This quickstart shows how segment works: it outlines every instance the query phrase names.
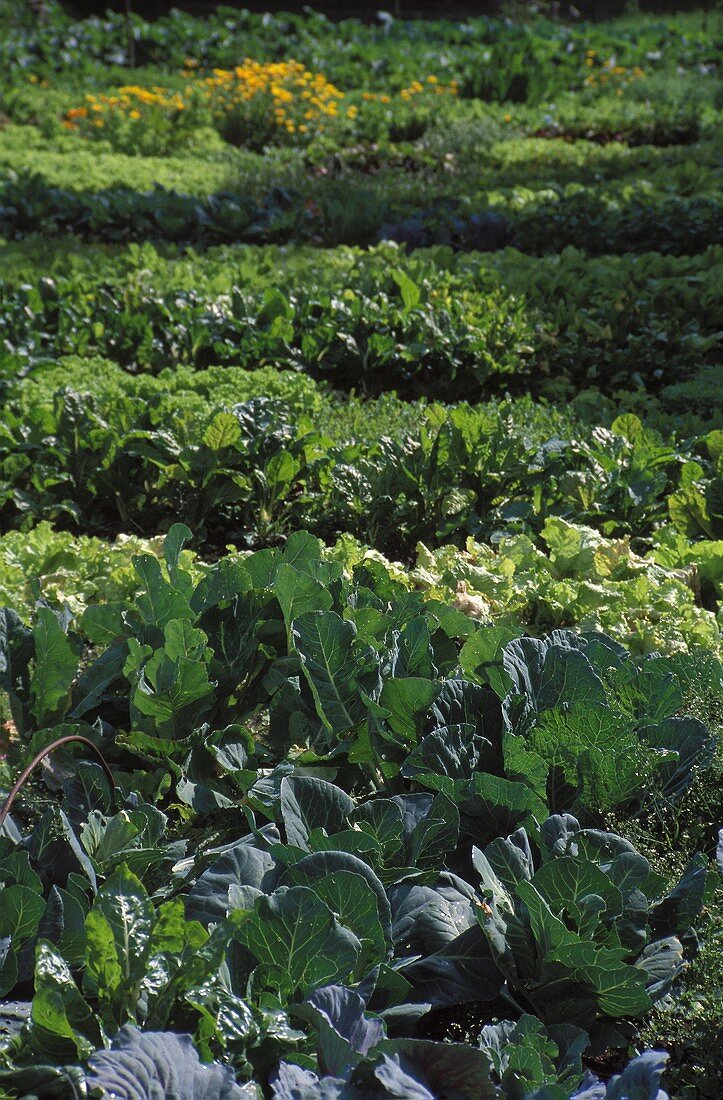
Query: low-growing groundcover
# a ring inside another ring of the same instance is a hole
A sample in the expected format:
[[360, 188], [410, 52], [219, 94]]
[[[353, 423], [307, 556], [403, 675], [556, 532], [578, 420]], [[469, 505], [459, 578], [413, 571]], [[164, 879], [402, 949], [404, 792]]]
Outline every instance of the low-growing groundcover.
[[715, 1100], [722, 1095], [723, 759], [723, 401], [721, 397], [720, 17], [711, 10], [589, 24], [503, 11], [501, 18], [330, 20], [317, 14], [176, 13], [150, 23], [135, 15], [73, 21], [51, 0], [39, 18], [13, 0], [0, 13], [0, 788], [0, 987], [0, 1098], [349, 1100]]

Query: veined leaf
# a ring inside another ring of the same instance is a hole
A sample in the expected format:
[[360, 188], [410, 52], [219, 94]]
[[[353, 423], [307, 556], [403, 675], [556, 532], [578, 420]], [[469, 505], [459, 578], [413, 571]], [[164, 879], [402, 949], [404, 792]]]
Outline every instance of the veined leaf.
[[285, 563], [280, 563], [273, 587], [283, 613], [287, 630], [290, 634], [292, 621], [308, 612], [330, 610], [333, 601], [330, 591], [311, 575]]
[[608, 876], [601, 871], [594, 863], [580, 858], [562, 857], [544, 864], [532, 877], [532, 884], [541, 894], [556, 915], [566, 913], [579, 923], [582, 918], [581, 904], [589, 897], [599, 898], [603, 902], [605, 918], [620, 916], [623, 909], [623, 900], [621, 892]]
[[[209, 867], [199, 877], [189, 893], [186, 905], [187, 919], [200, 921], [204, 926], [222, 921], [229, 907], [228, 892], [231, 885], [249, 886], [269, 892], [273, 891], [278, 875], [273, 857], [260, 844], [253, 835], [249, 835], [228, 849]], [[260, 832], [269, 844], [279, 843], [281, 839], [278, 829], [274, 826], [268, 826]]]
[[112, 874], [98, 892], [86, 921], [86, 933], [87, 939], [85, 980], [89, 989], [103, 999], [111, 999], [118, 989], [138, 980], [144, 973], [146, 956], [154, 921], [153, 906], [140, 880], [123, 866]]
[[181, 574], [179, 566], [181, 555], [184, 545], [192, 539], [193, 533], [185, 524], [175, 523], [170, 529], [164, 540], [163, 547], [163, 552], [170, 583], [176, 587], [184, 586], [188, 591], [190, 587], [190, 577], [186, 574]]
[[347, 819], [354, 809], [355, 804], [351, 798], [339, 788], [326, 781], [306, 776], [289, 776], [282, 779], [280, 805], [288, 843], [308, 850], [308, 839], [313, 830], [323, 828], [330, 837], [345, 828]]
[[62, 700], [67, 696], [78, 668], [78, 659], [74, 653], [57, 617], [49, 608], [41, 607], [37, 613], [37, 622], [33, 631], [35, 647], [35, 666], [30, 685], [33, 696], [32, 712], [40, 728], [57, 711]]
[[145, 622], [163, 628], [171, 619], [194, 619], [187, 596], [164, 578], [159, 560], [152, 555], [144, 554], [133, 558], [134, 567], [145, 587], [145, 592], [138, 597], [137, 606]]
[[32, 1005], [32, 1020], [35, 1037], [42, 1046], [44, 1056], [53, 1058], [60, 1062], [86, 1057], [95, 1049], [102, 1045], [102, 1037], [98, 1021], [83, 998], [73, 979], [68, 965], [51, 944], [41, 941], [37, 949], [35, 976], [35, 993]]
[[239, 422], [236, 416], [229, 412], [219, 412], [208, 425], [202, 438], [203, 444], [213, 451], [220, 451], [227, 447], [233, 446], [241, 437], [241, 430]]
[[421, 732], [423, 720], [440, 691], [440, 685], [435, 681], [413, 676], [402, 678], [391, 678], [384, 683], [379, 703], [390, 712], [387, 722], [396, 739], [403, 744], [416, 742]]
[[190, 1036], [167, 1032], [142, 1032], [130, 1025], [125, 1025], [113, 1041], [110, 1050], [98, 1050], [89, 1060], [88, 1083], [105, 1098], [124, 1097], [130, 1100], [156, 1100], [161, 1097], [172, 1097], [176, 1100], [198, 1100], [202, 1097], [208, 1100], [254, 1100], [259, 1096], [256, 1087], [242, 1087], [236, 1084], [232, 1069], [217, 1063], [206, 1065], [201, 1063]]
[[364, 717], [364, 706], [358, 691], [357, 662], [354, 655], [353, 644], [356, 633], [354, 625], [331, 611], [306, 612], [293, 622], [292, 631], [294, 645], [300, 657], [303, 671], [315, 700], [318, 715], [326, 728], [337, 737], [352, 729]]
[[366, 1014], [364, 1001], [357, 992], [343, 986], [331, 985], [315, 991], [300, 1005], [294, 1010], [294, 1014], [311, 1023], [317, 1031], [321, 1058], [326, 1072], [333, 1075], [343, 1075], [366, 1054], [373, 1049], [385, 1035], [384, 1024], [379, 1018]]
[[357, 966], [357, 976], [361, 979], [388, 957], [389, 953], [379, 917], [375, 894], [365, 879], [351, 871], [340, 870], [314, 881], [313, 891], [325, 902], [341, 925], [353, 932], [361, 946]]
[[236, 936], [259, 963], [256, 979], [258, 989], [271, 988], [281, 997], [288, 997], [298, 992], [306, 993], [323, 985], [347, 979], [354, 969], [360, 950], [360, 943], [352, 933], [338, 924], [327, 905], [309, 887], [279, 887], [272, 896], [258, 898], [254, 910], [237, 931]]
[[29, 886], [17, 884], [0, 889], [0, 938], [11, 936], [13, 947], [16, 950], [35, 935], [45, 907], [42, 895]]

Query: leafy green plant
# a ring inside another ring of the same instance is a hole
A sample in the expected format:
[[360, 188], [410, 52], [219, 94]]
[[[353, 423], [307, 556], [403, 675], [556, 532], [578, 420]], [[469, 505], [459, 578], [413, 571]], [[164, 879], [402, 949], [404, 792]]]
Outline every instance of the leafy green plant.
[[[671, 1050], [670, 1095], [688, 1085], [718, 1096], [711, 1060], [717, 1021], [716, 890], [709, 869], [723, 812], [719, 792], [721, 534], [720, 265], [719, 89], [715, 15], [628, 16], [613, 23], [519, 18], [331, 20], [317, 13], [264, 15], [225, 9], [201, 21], [181, 12], [150, 22], [132, 15], [73, 21], [51, 0], [34, 21], [0, 12], [0, 137], [1, 321], [0, 564], [0, 772], [0, 1052], [2, 1096], [204, 1095], [276, 1099], [667, 1100], [661, 1078]], [[272, 130], [249, 132], [227, 77], [246, 54], [278, 74], [321, 72], [347, 93], [322, 135], [280, 109]], [[234, 149], [171, 100], [197, 69], [231, 90], [219, 131], [260, 145], [283, 132], [284, 149]], [[99, 136], [91, 163], [75, 121]]]
[[685, 534], [702, 535], [710, 539], [718, 539], [723, 533], [723, 432], [716, 430], [708, 434], [705, 440], [706, 451], [713, 466], [713, 477], [706, 477], [703, 466], [698, 462], [685, 463], [681, 471], [681, 481], [679, 490], [671, 496], [669, 503], [670, 516], [676, 528]]
[[[705, 894], [705, 861], [696, 859], [670, 894], [630, 845], [611, 835], [581, 828], [573, 817], [552, 817], [540, 827], [542, 863], [536, 872], [524, 830], [505, 841], [497, 841], [474, 856], [487, 906], [479, 914], [494, 956], [506, 976], [513, 994], [535, 1005], [537, 1014], [551, 1022], [576, 1020], [589, 1028], [604, 1017], [633, 1016], [645, 1012], [653, 999], [663, 996], [682, 969], [683, 949], [675, 934], [685, 934], [688, 913], [702, 905]], [[611, 1036], [603, 1031], [602, 1043], [607, 1046]]]

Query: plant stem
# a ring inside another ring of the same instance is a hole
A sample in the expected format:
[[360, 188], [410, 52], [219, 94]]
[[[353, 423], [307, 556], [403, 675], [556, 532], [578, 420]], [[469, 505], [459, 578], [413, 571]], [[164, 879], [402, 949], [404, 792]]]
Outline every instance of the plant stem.
[[18, 793], [35, 767], [50, 753], [61, 746], [73, 742], [81, 743], [92, 750], [97, 757], [113, 790], [116, 786], [113, 774], [101, 752], [95, 744], [83, 736], [77, 735], [69, 735], [58, 739], [42, 749], [24, 769], [10, 791], [0, 811], [0, 830], [7, 816]]

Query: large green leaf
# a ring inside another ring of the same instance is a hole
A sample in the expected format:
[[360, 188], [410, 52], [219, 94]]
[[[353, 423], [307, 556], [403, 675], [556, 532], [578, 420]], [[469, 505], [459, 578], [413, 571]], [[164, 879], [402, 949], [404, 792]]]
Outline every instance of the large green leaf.
[[531, 879], [534, 872], [533, 857], [528, 837], [524, 829], [520, 829], [506, 838], [497, 838], [486, 846], [483, 853], [473, 848], [473, 864], [482, 876], [482, 883], [496, 892], [501, 884], [508, 891], [513, 891], [518, 882]]
[[363, 719], [365, 711], [358, 689], [358, 665], [353, 643], [356, 635], [355, 627], [350, 621], [341, 619], [335, 612], [306, 612], [295, 621], [292, 628], [293, 642], [301, 660], [303, 671], [313, 695], [318, 715], [328, 731], [341, 737]]
[[159, 1100], [163, 1097], [179, 1100], [245, 1100], [253, 1100], [258, 1094], [255, 1086], [238, 1086], [232, 1070], [217, 1063], [210, 1065], [202, 1064], [189, 1036], [166, 1032], [143, 1032], [127, 1024], [114, 1039], [109, 1050], [98, 1050], [89, 1060], [88, 1084], [104, 1098], [123, 1097], [132, 1100]]
[[357, 992], [336, 984], [314, 992], [301, 1004], [294, 1009], [294, 1014], [312, 1025], [317, 1033], [320, 1057], [320, 1062], [328, 1074], [344, 1075], [385, 1036], [384, 1023], [378, 1018], [367, 1014], [365, 1002]]
[[357, 963], [357, 976], [360, 980], [376, 966], [385, 961], [389, 953], [379, 916], [376, 896], [366, 880], [359, 875], [347, 870], [339, 870], [314, 881], [313, 890], [324, 901], [342, 925], [353, 932], [361, 946]]
[[423, 720], [440, 691], [440, 685], [435, 681], [413, 676], [402, 678], [392, 678], [385, 681], [379, 701], [382, 707], [386, 708], [389, 716], [386, 720], [391, 731], [402, 744], [417, 742], [422, 729]]
[[185, 595], [190, 589], [190, 577], [186, 574], [182, 574], [180, 568], [181, 555], [184, 545], [192, 539], [194, 533], [184, 524], [176, 523], [170, 529], [164, 540], [163, 549], [164, 558], [171, 584], [177, 587], [186, 589]]
[[135, 686], [132, 695], [133, 706], [139, 714], [151, 719], [158, 735], [171, 739], [199, 724], [202, 716], [212, 704], [214, 685], [209, 681], [208, 670], [209, 652], [206, 647], [207, 636], [184, 619], [173, 619], [166, 623], [164, 630], [165, 646], [151, 653], [133, 639], [129, 640], [129, 655], [123, 671]]
[[18, 949], [35, 935], [45, 907], [42, 895], [30, 886], [16, 884], [0, 889], [0, 939], [10, 935], [14, 949]]
[[432, 1096], [443, 1096], [447, 1092], [473, 1100], [491, 1100], [498, 1092], [491, 1078], [489, 1063], [485, 1053], [470, 1044], [453, 1042], [437, 1042], [421, 1039], [400, 1038], [384, 1040], [377, 1049], [388, 1053], [386, 1060], [376, 1073], [376, 1078], [389, 1086], [391, 1097], [419, 1097], [424, 1100]]
[[104, 1001], [112, 1000], [119, 989], [127, 989], [143, 976], [148, 948], [154, 921], [154, 908], [140, 880], [122, 865], [108, 879], [98, 892], [86, 921], [86, 963], [84, 986]]
[[517, 632], [511, 628], [495, 626], [487, 626], [476, 629], [466, 640], [459, 655], [460, 667], [467, 678], [477, 683], [490, 685], [500, 698], [504, 698], [512, 687], [512, 681], [508, 673], [504, 670], [502, 662], [502, 652], [505, 646], [517, 636]]
[[[530, 745], [556, 768], [558, 776], [572, 791], [576, 788], [581, 804], [593, 811], [616, 806], [629, 800], [651, 776], [657, 761], [653, 760], [640, 743], [633, 721], [605, 707], [589, 707], [578, 704], [564, 704], [542, 711], [528, 735]], [[557, 804], [562, 796], [552, 789], [551, 798]], [[569, 800], [573, 795], [563, 789], [563, 794]]]
[[670, 799], [679, 797], [692, 783], [697, 770], [710, 766], [718, 740], [703, 722], [691, 716], [668, 717], [668, 718], [640, 730], [640, 737], [644, 744], [662, 755], [668, 754], [661, 764], [658, 780], [662, 792]]
[[658, 935], [673, 934], [684, 936], [698, 919], [705, 901], [709, 883], [709, 874], [705, 857], [699, 854], [689, 860], [679, 880], [663, 899], [652, 907], [651, 916], [653, 925]]
[[552, 860], [541, 867], [532, 878], [532, 883], [558, 917], [566, 914], [580, 928], [586, 916], [585, 903], [591, 899], [600, 900], [602, 907], [598, 911], [606, 920], [619, 916], [623, 909], [623, 899], [620, 891], [610, 878], [593, 863], [588, 860], [568, 856]]
[[547, 808], [543, 800], [525, 784], [490, 774], [476, 774], [471, 785], [467, 784], [460, 791], [458, 804], [462, 815], [461, 830], [469, 833], [476, 843], [486, 843], [496, 836], [507, 834], [537, 818], [538, 820], [545, 815]]
[[42, 941], [38, 944], [35, 973], [35, 992], [32, 1004], [33, 1039], [41, 1049], [45, 1058], [51, 1058], [60, 1062], [83, 1058], [102, 1045], [102, 1036], [99, 1023], [77, 988], [67, 964], [51, 944]]
[[187, 900], [187, 917], [207, 925], [222, 921], [229, 909], [229, 889], [232, 885], [247, 886], [269, 892], [274, 888], [278, 875], [272, 855], [260, 845], [266, 840], [271, 844], [280, 842], [280, 835], [276, 826], [267, 826], [261, 833], [259, 841], [252, 835], [247, 836], [224, 852], [199, 877], [189, 892]]
[[391, 864], [398, 861], [401, 856], [404, 825], [402, 804], [396, 799], [383, 799], [377, 798], [360, 804], [351, 815], [350, 820], [355, 833], [372, 838], [382, 863]]
[[489, 687], [476, 685], [463, 680], [451, 679], [444, 683], [432, 706], [427, 724], [428, 732], [411, 752], [402, 767], [402, 774], [408, 777], [424, 777], [424, 782], [435, 789], [444, 790], [451, 798], [455, 780], [470, 780], [477, 772], [486, 771], [499, 774], [503, 766], [502, 746], [503, 734], [503, 718], [499, 699]]
[[78, 661], [56, 615], [48, 607], [40, 607], [37, 613], [37, 621], [33, 631], [35, 647], [35, 666], [30, 685], [33, 696], [32, 713], [40, 727], [60, 709], [61, 701], [67, 696], [78, 668]]
[[82, 671], [74, 688], [73, 695], [74, 706], [69, 717], [76, 721], [100, 705], [115, 682], [122, 679], [127, 652], [127, 645], [123, 642], [117, 642], [104, 652], [91, 664]]
[[347, 819], [354, 809], [354, 802], [346, 793], [331, 783], [308, 776], [289, 776], [282, 779], [281, 787], [280, 806], [288, 843], [309, 850], [308, 841], [313, 830], [324, 829], [330, 836], [346, 827]]
[[678, 937], [670, 936], [646, 945], [636, 960], [636, 969], [645, 973], [645, 988], [647, 994], [653, 1004], [669, 993], [673, 984], [682, 972], [685, 966], [684, 950]]
[[328, 589], [312, 576], [286, 563], [280, 563], [274, 583], [274, 590], [282, 610], [287, 629], [290, 633], [292, 621], [308, 612], [319, 611], [330, 611], [332, 604], [332, 596]]
[[280, 881], [285, 885], [303, 885], [315, 889], [316, 882], [344, 871], [361, 876], [366, 882], [376, 897], [378, 915], [387, 942], [391, 944], [391, 915], [390, 906], [384, 886], [369, 864], [350, 852], [327, 850], [313, 853], [288, 866], [285, 870]]
[[607, 698], [604, 686], [585, 655], [583, 640], [569, 632], [557, 631], [545, 639], [519, 638], [507, 644], [503, 652], [503, 667], [512, 680], [514, 691], [525, 696], [529, 707], [537, 713], [564, 703], [593, 707], [606, 705]]
[[236, 936], [258, 961], [255, 982], [258, 989], [271, 988], [281, 997], [290, 997], [298, 993], [306, 993], [323, 985], [348, 979], [355, 967], [361, 947], [358, 939], [347, 929], [339, 925], [329, 908], [311, 888], [295, 886], [278, 888], [271, 896], [258, 898], [254, 908], [237, 931]]
[[[162, 628], [172, 619], [193, 619], [193, 613], [190, 608], [188, 596], [164, 578], [159, 560], [148, 553], [133, 558], [135, 569], [144, 585], [145, 591], [137, 598], [137, 607], [145, 622]], [[177, 559], [183, 540], [183, 532], [179, 532], [179, 536], [173, 539], [168, 552], [173, 572], [177, 567]]]
[[413, 828], [405, 838], [408, 864], [426, 870], [440, 868], [456, 848], [459, 837], [460, 816], [457, 806], [443, 794], [438, 794], [433, 800], [426, 814], [420, 816]]
[[[573, 968], [578, 982], [589, 984], [595, 994], [600, 1010], [613, 1018], [626, 1016], [635, 1017], [644, 1015], [653, 1006], [646, 989], [646, 972], [640, 967], [629, 965], [621, 961], [619, 951], [606, 948], [599, 948], [591, 943], [576, 943], [555, 951], [552, 955], [562, 966]], [[563, 1021], [565, 1016], [552, 1009], [549, 1018]]]
[[230, 602], [251, 589], [252, 582], [248, 572], [243, 563], [227, 558], [223, 558], [204, 574], [191, 596], [190, 605], [193, 611], [200, 614], [222, 603]]
[[403, 628], [396, 636], [391, 655], [391, 672], [395, 678], [416, 677], [424, 679], [432, 679], [435, 673], [434, 660], [434, 651], [428, 622], [419, 615], [408, 621]]
[[411, 963], [403, 969], [403, 974], [413, 985], [417, 999], [437, 1006], [458, 1004], [471, 1001], [490, 1001], [496, 999], [504, 980], [491, 951], [483, 931], [478, 924], [473, 924], [439, 950]]
[[219, 412], [207, 426], [203, 436], [203, 442], [205, 446], [214, 451], [220, 451], [235, 444], [241, 435], [241, 430], [237, 417], [228, 412]]

